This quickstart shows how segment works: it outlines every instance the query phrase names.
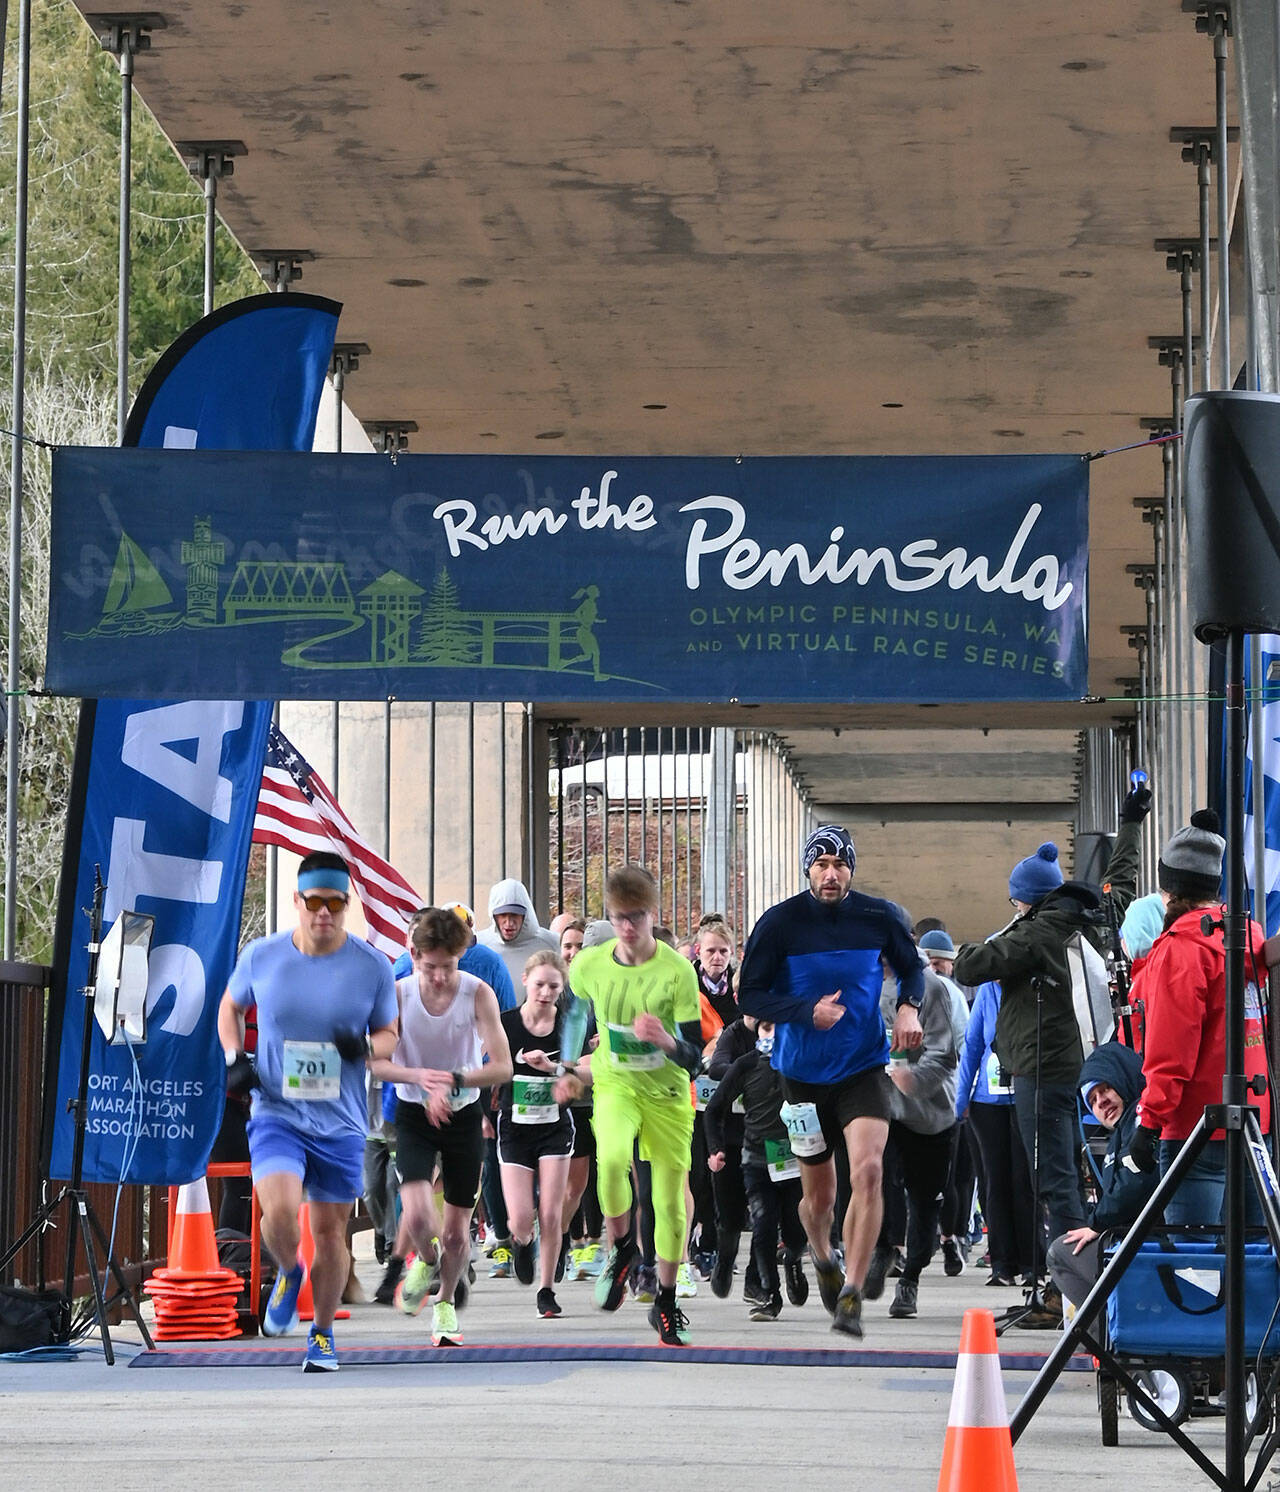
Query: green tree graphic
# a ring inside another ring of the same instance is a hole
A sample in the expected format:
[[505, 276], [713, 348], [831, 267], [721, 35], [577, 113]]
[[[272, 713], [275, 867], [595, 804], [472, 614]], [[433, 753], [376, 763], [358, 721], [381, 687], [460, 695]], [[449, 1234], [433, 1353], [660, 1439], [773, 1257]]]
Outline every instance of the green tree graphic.
[[439, 666], [470, 666], [477, 661], [476, 640], [458, 603], [458, 590], [445, 568], [437, 576], [428, 602], [423, 611], [419, 642], [414, 650], [414, 657]]

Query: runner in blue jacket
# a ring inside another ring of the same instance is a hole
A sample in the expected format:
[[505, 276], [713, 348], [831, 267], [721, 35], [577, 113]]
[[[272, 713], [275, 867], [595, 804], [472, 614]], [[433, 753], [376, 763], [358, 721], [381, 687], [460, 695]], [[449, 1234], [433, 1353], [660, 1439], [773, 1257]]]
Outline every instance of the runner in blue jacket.
[[[918, 1009], [924, 991], [920, 958], [901, 916], [891, 903], [850, 889], [857, 857], [851, 837], [840, 825], [822, 825], [807, 838], [801, 860], [810, 888], [764, 912], [751, 934], [740, 970], [738, 996], [742, 1011], [776, 1023], [772, 1063], [782, 1078], [785, 1117], [793, 1149], [800, 1159], [804, 1195], [800, 1209], [823, 1300], [835, 1330], [861, 1337], [861, 1288], [880, 1227], [882, 1212], [881, 1173], [890, 1109], [890, 1086], [885, 1068], [891, 1052], [879, 1009], [885, 966], [897, 976], [899, 994], [892, 1048], [909, 1052], [923, 1041]], [[851, 1197], [842, 1228], [845, 1262], [842, 1272], [830, 1245], [836, 1193], [835, 1147], [843, 1143], [848, 1151]]]

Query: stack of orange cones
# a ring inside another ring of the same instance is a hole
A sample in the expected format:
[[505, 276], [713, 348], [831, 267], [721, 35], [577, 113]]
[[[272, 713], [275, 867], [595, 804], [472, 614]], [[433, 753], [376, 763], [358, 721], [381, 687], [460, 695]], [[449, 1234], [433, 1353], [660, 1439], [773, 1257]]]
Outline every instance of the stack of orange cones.
[[1003, 1392], [993, 1312], [972, 1308], [965, 1313], [938, 1487], [938, 1492], [1018, 1492], [1006, 1404]]
[[[299, 1212], [300, 1240], [298, 1257], [305, 1265], [304, 1277], [298, 1300], [299, 1321], [310, 1321], [314, 1319], [314, 1306], [311, 1281], [311, 1276], [315, 1254], [315, 1243], [310, 1223], [309, 1204], [303, 1203]], [[339, 1308], [335, 1313], [335, 1319], [350, 1319], [350, 1311]]]
[[235, 1303], [244, 1285], [238, 1272], [220, 1266], [206, 1180], [202, 1178], [179, 1189], [168, 1267], [156, 1270], [143, 1287], [155, 1306], [155, 1323], [152, 1334], [158, 1340], [219, 1340], [239, 1336]]

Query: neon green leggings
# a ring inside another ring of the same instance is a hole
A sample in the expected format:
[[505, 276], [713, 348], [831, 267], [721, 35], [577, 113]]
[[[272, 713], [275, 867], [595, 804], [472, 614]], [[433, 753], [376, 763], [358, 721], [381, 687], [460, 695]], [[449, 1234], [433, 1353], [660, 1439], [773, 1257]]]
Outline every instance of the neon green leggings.
[[685, 1186], [690, 1166], [694, 1111], [688, 1095], [642, 1097], [627, 1087], [596, 1087], [592, 1122], [595, 1135], [599, 1203], [606, 1218], [624, 1215], [632, 1205], [631, 1167], [635, 1141], [639, 1139], [640, 1157], [651, 1165], [656, 1257], [667, 1262], [678, 1262], [683, 1255], [686, 1231]]

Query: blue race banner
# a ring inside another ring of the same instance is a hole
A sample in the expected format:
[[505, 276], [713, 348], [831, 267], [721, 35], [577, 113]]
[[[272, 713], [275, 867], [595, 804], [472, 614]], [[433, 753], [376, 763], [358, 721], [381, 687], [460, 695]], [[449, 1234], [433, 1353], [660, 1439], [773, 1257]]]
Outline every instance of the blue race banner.
[[1072, 699], [1086, 694], [1087, 462], [1081, 457], [680, 458], [267, 456], [203, 451], [140, 452], [62, 448], [55, 456], [52, 582], [46, 684], [55, 692], [163, 698], [193, 696], [686, 702], [973, 701]]
[[[178, 1185], [203, 1174], [222, 1117], [226, 1074], [216, 1035], [216, 1010], [236, 955], [252, 824], [262, 773], [270, 704], [200, 696], [158, 706], [153, 691], [133, 691], [142, 698], [83, 701], [62, 874], [51, 1020], [58, 1075], [48, 1174], [71, 1175], [74, 1126], [65, 1106], [78, 1088], [90, 908], [97, 865], [107, 885], [103, 933], [122, 909], [151, 913], [156, 919], [150, 954], [145, 1045], [109, 1046], [96, 1025], [92, 1028], [84, 1178], [95, 1181]], [[227, 306], [191, 328], [164, 356], [141, 391], [130, 419], [125, 441], [186, 452], [203, 448], [309, 449], [341, 307], [315, 296], [256, 296]], [[187, 494], [169, 496], [189, 528], [199, 522]], [[87, 682], [84, 696], [103, 693]]]

